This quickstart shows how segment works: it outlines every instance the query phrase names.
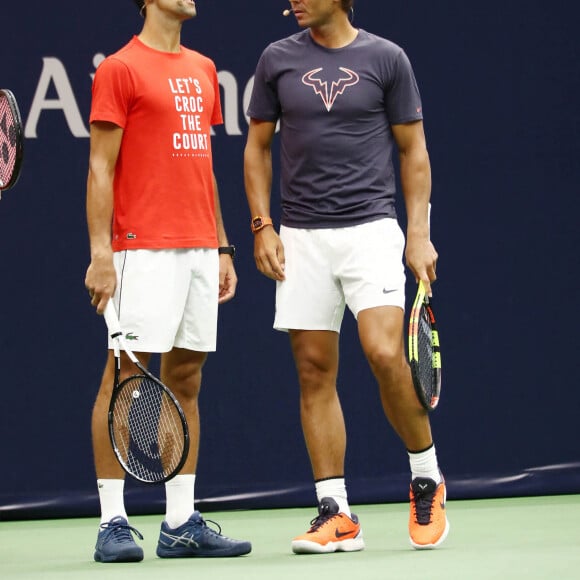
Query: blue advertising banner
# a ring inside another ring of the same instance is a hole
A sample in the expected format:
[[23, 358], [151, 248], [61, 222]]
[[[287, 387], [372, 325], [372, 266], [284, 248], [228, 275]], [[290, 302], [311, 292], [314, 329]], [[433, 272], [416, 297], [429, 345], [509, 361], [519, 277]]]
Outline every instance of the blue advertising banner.
[[[448, 481], [449, 499], [580, 492], [580, 456], [574, 435], [580, 409], [578, 337], [571, 322], [579, 282], [578, 263], [580, 196], [580, 49], [571, 0], [555, 5], [536, 0], [477, 4], [452, 2], [356, 0], [354, 25], [401, 44], [411, 59], [421, 92], [433, 175], [432, 237], [440, 256], [435, 293], [443, 356], [443, 399], [431, 418], [439, 459]], [[107, 0], [98, 3], [29, 1], [4, 3], [0, 47], [0, 87], [12, 89], [18, 100], [25, 128], [25, 157], [20, 181], [0, 201], [0, 519], [95, 514], [98, 506], [90, 437], [90, 416], [106, 355], [106, 328], [90, 304], [83, 282], [89, 258], [85, 210], [91, 84], [97, 65], [141, 30], [142, 21], [132, 0]], [[218, 351], [208, 358], [201, 395], [202, 433], [196, 495], [205, 506], [274, 507], [313, 504], [314, 491], [299, 419], [297, 379], [286, 335], [273, 330], [274, 284], [256, 271], [243, 180], [243, 152], [248, 125], [246, 114], [257, 60], [268, 43], [298, 31], [295, 18], [281, 16], [288, 2], [241, 3], [198, 0], [198, 18], [184, 25], [182, 43], [213, 58], [219, 73], [224, 119], [211, 138], [223, 212], [230, 240], [236, 245], [239, 286], [236, 298], [220, 308]], [[384, 418], [376, 385], [359, 346], [355, 322], [347, 311], [342, 331], [339, 388], [349, 435], [346, 476], [351, 502], [404, 501], [408, 492], [408, 463], [404, 448]], [[163, 490], [127, 482], [128, 507], [135, 512], [159, 511]], [[274, 163], [273, 218], [279, 217], [278, 162]], [[414, 291], [414, 280], [408, 280], [408, 306]]]

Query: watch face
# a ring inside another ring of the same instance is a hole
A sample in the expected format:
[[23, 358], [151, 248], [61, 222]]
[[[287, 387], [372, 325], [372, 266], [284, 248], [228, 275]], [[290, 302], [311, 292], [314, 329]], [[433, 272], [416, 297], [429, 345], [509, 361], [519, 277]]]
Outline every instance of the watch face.
[[252, 218], [251, 224], [251, 228], [254, 233], [260, 230], [266, 226], [272, 224], [272, 219], [268, 217], [258, 216]]

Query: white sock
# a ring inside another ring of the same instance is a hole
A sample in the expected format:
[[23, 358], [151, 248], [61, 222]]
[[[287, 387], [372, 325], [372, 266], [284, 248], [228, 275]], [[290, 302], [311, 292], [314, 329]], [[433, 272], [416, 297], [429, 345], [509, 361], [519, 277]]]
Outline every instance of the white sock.
[[437, 485], [442, 481], [441, 474], [439, 470], [435, 447], [436, 446], [432, 445], [427, 449], [418, 453], [408, 452], [412, 476], [412, 480], [418, 477], [433, 479]]
[[121, 516], [128, 519], [124, 504], [124, 479], [98, 479], [97, 482], [101, 511], [101, 524], [110, 521], [113, 517]]
[[337, 503], [339, 507], [339, 512], [343, 513], [350, 517], [351, 513], [347, 497], [345, 482], [345, 478], [331, 478], [317, 481], [315, 483], [317, 498], [319, 503], [324, 497], [332, 497]]
[[194, 498], [195, 474], [182, 474], [175, 477], [165, 483], [166, 497], [166, 513], [165, 520], [170, 528], [176, 528], [186, 522], [195, 510], [194, 505]]

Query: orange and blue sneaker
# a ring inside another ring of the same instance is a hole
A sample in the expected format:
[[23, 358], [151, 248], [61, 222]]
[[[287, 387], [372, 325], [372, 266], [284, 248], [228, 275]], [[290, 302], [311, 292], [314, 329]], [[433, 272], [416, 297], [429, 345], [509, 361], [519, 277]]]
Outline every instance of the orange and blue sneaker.
[[350, 517], [343, 513], [339, 512], [339, 506], [333, 498], [326, 497], [321, 499], [318, 509], [319, 515], [311, 521], [311, 528], [304, 534], [292, 539], [292, 551], [297, 554], [333, 553], [338, 551], [347, 552], [364, 550], [364, 541], [360, 524], [356, 515], [352, 513]]
[[412, 546], [416, 549], [432, 549], [438, 546], [446, 539], [450, 527], [446, 515], [446, 487], [443, 479], [438, 485], [433, 479], [417, 477], [411, 482], [410, 493], [409, 535]]

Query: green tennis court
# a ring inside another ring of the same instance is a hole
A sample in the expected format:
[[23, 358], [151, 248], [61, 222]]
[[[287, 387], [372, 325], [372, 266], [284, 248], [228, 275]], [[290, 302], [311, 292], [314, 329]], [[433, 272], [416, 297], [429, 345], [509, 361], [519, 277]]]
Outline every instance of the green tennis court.
[[555, 496], [447, 502], [451, 531], [446, 543], [439, 550], [418, 552], [410, 547], [406, 534], [408, 508], [406, 504], [357, 505], [354, 510], [360, 517], [367, 547], [364, 552], [295, 556], [289, 548], [291, 538], [305, 531], [314, 514], [314, 509], [290, 509], [214, 512], [205, 512], [205, 517], [219, 522], [226, 535], [252, 540], [254, 550], [249, 556], [230, 559], [194, 559], [162, 560], [154, 556], [161, 515], [132, 517], [130, 522], [144, 534], [145, 561], [135, 564], [100, 564], [92, 561], [92, 549], [96, 538], [97, 518], [0, 522], [0, 576], [2, 580], [40, 577], [48, 579], [123, 578], [159, 579], [188, 578], [215, 580], [317, 580], [321, 578], [364, 580], [387, 579], [423, 580], [452, 579], [551, 579], [564, 580], [580, 578], [580, 495]]

